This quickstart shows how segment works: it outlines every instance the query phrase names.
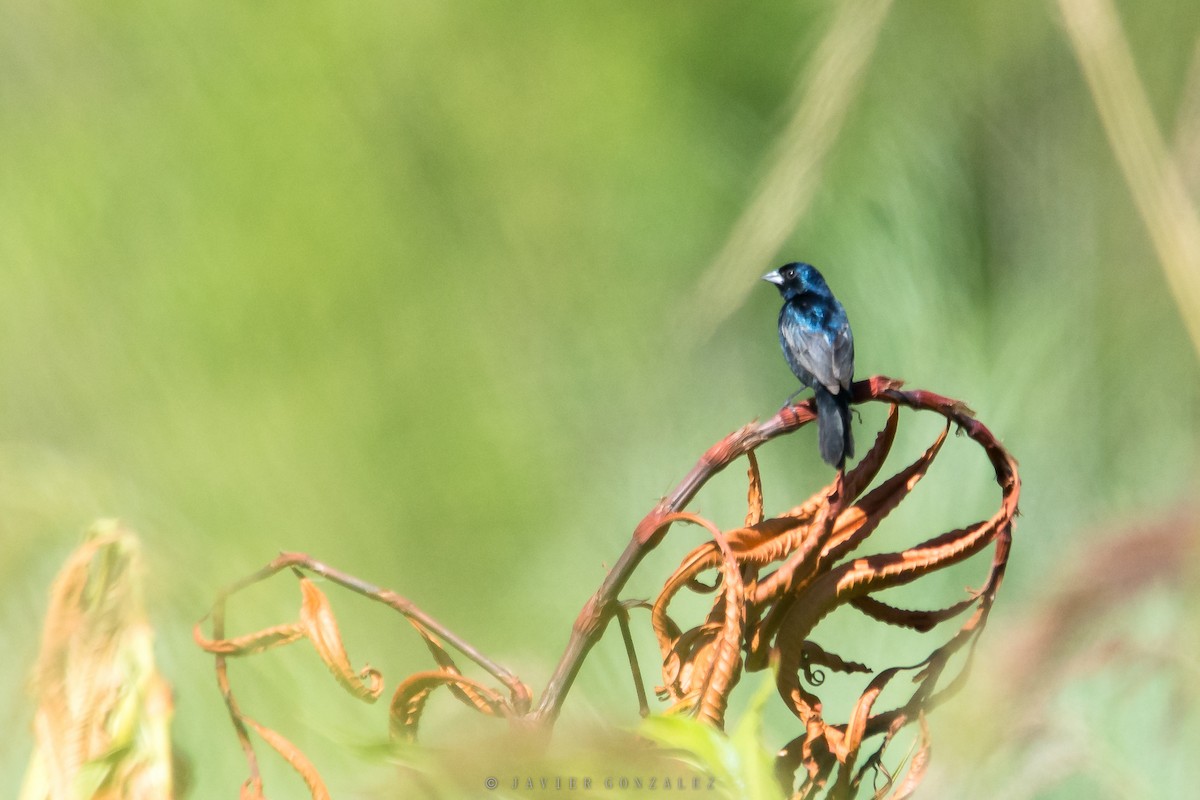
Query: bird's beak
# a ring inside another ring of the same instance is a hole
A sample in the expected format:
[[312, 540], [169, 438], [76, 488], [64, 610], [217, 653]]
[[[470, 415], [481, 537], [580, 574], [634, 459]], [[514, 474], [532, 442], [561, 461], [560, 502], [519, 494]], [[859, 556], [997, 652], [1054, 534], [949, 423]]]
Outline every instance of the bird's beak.
[[762, 280], [780, 286], [784, 283], [784, 280], [777, 269], [762, 276]]

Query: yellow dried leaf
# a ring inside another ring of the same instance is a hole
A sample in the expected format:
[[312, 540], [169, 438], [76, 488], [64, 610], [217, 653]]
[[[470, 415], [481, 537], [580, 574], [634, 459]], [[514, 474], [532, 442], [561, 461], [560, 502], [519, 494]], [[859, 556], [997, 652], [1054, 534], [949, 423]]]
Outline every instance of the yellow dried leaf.
[[308, 578], [300, 578], [303, 597], [301, 613], [301, 621], [305, 631], [321, 658], [340, 685], [356, 697], [369, 702], [377, 700], [383, 690], [383, 679], [380, 672], [367, 666], [358, 673], [354, 671], [344, 648], [335, 616], [325, 594]]
[[[250, 718], [243, 717], [243, 722], [253, 729], [277, 752], [282, 756], [304, 781], [309, 790], [312, 800], [330, 800], [330, 795], [315, 767], [299, 749], [279, 733], [258, 723]], [[260, 793], [250, 797], [261, 797], [261, 782], [254, 788]]]
[[306, 636], [306, 627], [299, 623], [291, 623], [280, 625], [232, 638], [208, 639], [201, 631], [201, 623], [197, 623], [193, 629], [193, 638], [202, 649], [213, 654], [237, 657], [255, 654], [277, 647], [289, 644]]

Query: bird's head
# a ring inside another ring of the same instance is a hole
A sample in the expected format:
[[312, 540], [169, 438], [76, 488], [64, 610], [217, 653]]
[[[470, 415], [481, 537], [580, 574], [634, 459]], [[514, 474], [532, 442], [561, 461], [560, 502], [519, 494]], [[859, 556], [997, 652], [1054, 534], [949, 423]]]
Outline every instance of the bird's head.
[[830, 291], [821, 273], [814, 266], [804, 263], [789, 263], [763, 276], [762, 279], [776, 285], [782, 295], [786, 298], [790, 298], [806, 293], [821, 295], [827, 295]]

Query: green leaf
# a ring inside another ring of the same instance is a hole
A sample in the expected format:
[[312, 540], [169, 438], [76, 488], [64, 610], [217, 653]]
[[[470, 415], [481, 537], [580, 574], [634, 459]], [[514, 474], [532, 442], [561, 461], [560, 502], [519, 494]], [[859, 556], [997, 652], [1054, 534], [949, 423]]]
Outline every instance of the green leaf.
[[640, 734], [664, 747], [680, 751], [685, 754], [684, 758], [715, 777], [720, 787], [731, 797], [753, 800], [782, 800], [784, 794], [774, 777], [772, 757], [762, 742], [762, 712], [775, 687], [774, 678], [768, 677], [752, 698], [749, 706], [731, 735], [690, 717], [657, 715], [646, 718], [638, 729]]
[[781, 800], [785, 794], [775, 778], [773, 758], [763, 742], [763, 714], [768, 701], [776, 692], [776, 682], [773, 673], [768, 673], [753, 696], [744, 714], [738, 722], [731, 736], [731, 740], [738, 757], [747, 797], [775, 800]]

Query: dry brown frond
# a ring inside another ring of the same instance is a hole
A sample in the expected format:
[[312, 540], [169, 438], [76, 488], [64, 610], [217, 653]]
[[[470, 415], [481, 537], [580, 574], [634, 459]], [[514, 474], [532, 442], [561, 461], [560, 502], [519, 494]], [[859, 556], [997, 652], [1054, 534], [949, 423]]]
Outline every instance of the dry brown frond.
[[[398, 611], [416, 628], [437, 666], [401, 680], [390, 705], [389, 726], [395, 738], [413, 740], [430, 693], [442, 685], [469, 708], [523, 727], [550, 728], [586, 656], [614, 617], [619, 620], [643, 714], [647, 705], [629, 627], [629, 609], [648, 607], [663, 661], [659, 698], [670, 703], [668, 713], [692, 715], [711, 726], [722, 728], [729, 698], [743, 672], [776, 665], [778, 694], [797, 719], [802, 732], [778, 752], [775, 771], [787, 791], [797, 797], [853, 797], [869, 774], [886, 780], [875, 796], [908, 797], [924, 774], [931, 749], [924, 716], [963, 682], [967, 666], [943, 681], [952, 655], [970, 652], [986, 622], [1004, 575], [1020, 489], [1015, 461], [964, 404], [926, 391], [902, 391], [898, 381], [878, 377], [854, 384], [854, 401], [888, 403], [888, 418], [869, 451], [852, 470], [837, 473], [832, 483], [777, 516], [767, 517], [756, 447], [800, 428], [817, 418], [812, 402], [786, 407], [764, 423], [744, 426], [710, 448], [684, 480], [641, 521], [625, 551], [578, 616], [567, 649], [535, 709], [526, 685], [404, 598], [332, 568], [303, 554], [285, 553], [259, 571], [222, 592], [211, 613], [213, 634], [206, 638], [197, 625], [196, 640], [216, 658], [218, 680], [251, 769], [244, 791], [259, 797], [262, 788], [249, 730], [253, 729], [302, 773], [315, 799], [324, 790], [313, 768], [281, 737], [243, 715], [230, 690], [225, 661], [308, 638], [339, 682], [354, 695], [371, 702], [382, 690], [382, 676], [368, 667], [357, 674], [350, 668], [328, 600], [304, 574], [311, 573]], [[994, 470], [1001, 497], [993, 516], [928, 538], [902, 550], [859, 554], [891, 512], [913, 492], [943, 449], [952, 425], [982, 448]], [[921, 661], [874, 669], [826, 650], [811, 637], [818, 621], [845, 606], [878, 623], [923, 634], [966, 614], [965, 621]], [[300, 621], [230, 638], [223, 632], [227, 597], [286, 568], [300, 576], [303, 599]], [[946, 608], [904, 610], [874, 596], [884, 590], [916, 581], [991, 547], [993, 556], [981, 587]], [[708, 535], [666, 579], [655, 603], [620, 600], [620, 592], [646, 555], [679, 523], [699, 527]], [[742, 456], [748, 460], [747, 508], [744, 526], [725, 531], [687, 508], [709, 479]], [[896, 441], [901, 407], [941, 416], [945, 423], [932, 443], [916, 458], [876, 484]], [[826, 721], [819, 692], [823, 670], [870, 676], [845, 722]], [[914, 721], [921, 726], [918, 748], [901, 783], [882, 766], [882, 753], [899, 731]], [[672, 602], [684, 588], [714, 596], [704, 617], [683, 625], [671, 615]], [[880, 695], [902, 673], [911, 674], [913, 688], [901, 704], [880, 710]], [[464, 655], [506, 691], [462, 673], [450, 651]], [[709, 585], [699, 577], [714, 570], [717, 578]], [[875, 740], [874, 750], [863, 758], [866, 741]]]
[[162, 800], [173, 796], [170, 726], [173, 706], [170, 687], [157, 670], [153, 654], [153, 638], [141, 594], [141, 558], [138, 537], [112, 520], [96, 523], [52, 583], [41, 649], [32, 674], [31, 689], [37, 705], [34, 722], [35, 747], [19, 800], [53, 800], [82, 797], [98, 800]]

